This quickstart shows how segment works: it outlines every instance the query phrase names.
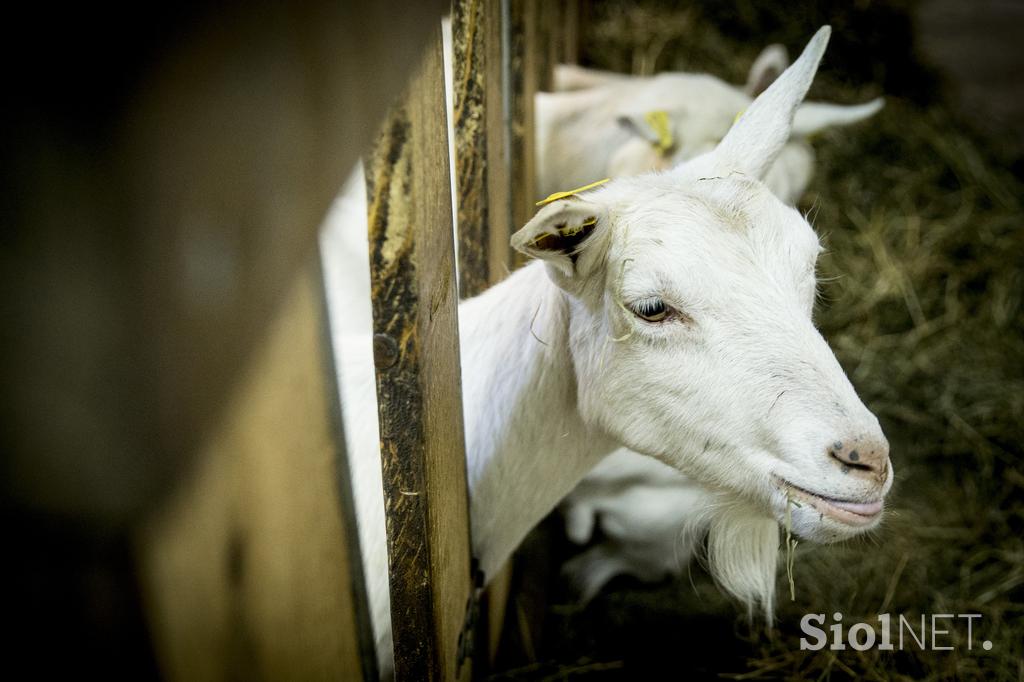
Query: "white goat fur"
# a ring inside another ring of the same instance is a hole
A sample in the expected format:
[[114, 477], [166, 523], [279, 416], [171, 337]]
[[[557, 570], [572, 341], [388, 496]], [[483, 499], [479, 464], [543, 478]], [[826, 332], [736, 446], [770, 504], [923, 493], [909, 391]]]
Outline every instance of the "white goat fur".
[[[481, 295], [459, 304], [459, 320], [473, 552], [486, 576], [492, 576], [531, 529], [606, 455], [624, 445], [681, 470], [715, 496], [716, 503], [701, 510], [710, 520], [709, 561], [724, 589], [770, 614], [780, 522], [787, 518], [787, 486], [798, 486], [837, 499], [874, 499], [888, 490], [892, 473], [879, 483], [844, 474], [824, 452], [837, 434], [884, 442], [876, 419], [861, 403], [811, 319], [818, 240], [803, 217], [780, 202], [759, 181], [787, 141], [796, 108], [810, 84], [829, 35], [822, 28], [797, 62], [750, 107], [715, 150], [667, 172], [615, 180], [591, 192], [546, 205], [513, 239], [514, 247], [538, 259]], [[365, 571], [382, 670], [387, 674], [392, 660], [386, 550], [371, 347], [367, 335], [338, 335], [335, 342], [342, 366], [342, 396]], [[862, 532], [807, 505], [791, 511], [793, 532], [812, 540], [832, 541]], [[634, 311], [657, 295], [682, 313], [664, 324], [645, 323]], [[329, 294], [345, 277], [331, 271], [330, 238], [324, 238]], [[331, 305], [332, 327], [344, 329], [347, 311]]]
[[[634, 175], [651, 170], [667, 168], [713, 149], [731, 127], [738, 114], [748, 107], [758, 88], [771, 81], [771, 73], [784, 69], [787, 62], [784, 47], [770, 45], [753, 64], [745, 90], [706, 74], [668, 72], [648, 77], [629, 76], [565, 65], [555, 67], [555, 92], [536, 95], [536, 146], [538, 194], [544, 196], [568, 187], [582, 186], [600, 178]], [[791, 137], [762, 181], [785, 203], [795, 204], [813, 177], [814, 153], [806, 138], [828, 127], [851, 124], [871, 116], [883, 106], [882, 99], [851, 106], [821, 103], [805, 103], [797, 110]], [[658, 141], [643, 115], [654, 110], [667, 112], [675, 147], [664, 156], [653, 143]]]
[[707, 536], [706, 560], [720, 586], [750, 608], [759, 605], [770, 621], [774, 599], [775, 565], [777, 559], [778, 527], [775, 520], [702, 486], [674, 468], [622, 447], [600, 463], [563, 502], [567, 534], [573, 542], [586, 545], [599, 525], [605, 539], [568, 561], [563, 568], [585, 602], [589, 601], [616, 575], [630, 575], [648, 583], [679, 575]]

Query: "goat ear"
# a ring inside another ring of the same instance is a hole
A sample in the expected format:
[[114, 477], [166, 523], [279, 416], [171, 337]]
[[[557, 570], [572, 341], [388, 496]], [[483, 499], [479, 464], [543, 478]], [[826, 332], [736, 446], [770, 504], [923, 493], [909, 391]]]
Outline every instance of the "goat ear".
[[592, 240], [594, 234], [607, 219], [606, 211], [602, 206], [575, 196], [570, 196], [544, 206], [526, 225], [511, 237], [511, 247], [527, 255], [544, 260], [569, 278], [575, 273], [577, 258]]
[[642, 114], [632, 114], [619, 116], [617, 120], [619, 126], [646, 141], [662, 155], [668, 155], [677, 145], [674, 134], [673, 114], [664, 110], [653, 110]]
[[746, 94], [752, 98], [758, 96], [772, 84], [785, 70], [790, 64], [788, 52], [782, 44], [772, 44], [765, 48], [753, 63], [749, 72], [745, 89]]
[[797, 61], [757, 98], [741, 116], [712, 154], [714, 165], [724, 173], [738, 172], [760, 179], [771, 165], [789, 138], [795, 113], [811, 84], [827, 44], [831, 31], [830, 27], [824, 25], [813, 37]]
[[811, 102], [807, 102], [801, 105], [796, 112], [793, 123], [792, 134], [796, 136], [810, 136], [832, 126], [844, 126], [864, 120], [872, 116], [884, 107], [884, 98], [878, 98], [859, 105], [842, 105]]
[[656, 144], [659, 141], [657, 135], [654, 131], [644, 120], [643, 115], [635, 114], [621, 115], [616, 119], [617, 124], [622, 128], [632, 134], [640, 137], [646, 140], [652, 144]]

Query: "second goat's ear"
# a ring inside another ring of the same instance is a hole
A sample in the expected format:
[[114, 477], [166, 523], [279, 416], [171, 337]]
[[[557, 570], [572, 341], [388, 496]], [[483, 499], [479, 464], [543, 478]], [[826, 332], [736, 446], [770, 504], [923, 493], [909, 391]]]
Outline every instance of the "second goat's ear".
[[677, 145], [674, 132], [674, 119], [679, 114], [661, 110], [654, 110], [641, 114], [622, 115], [617, 118], [618, 126], [645, 140], [662, 155], [668, 155]]
[[797, 109], [793, 124], [793, 135], [810, 136], [830, 127], [849, 125], [866, 119], [872, 116], [882, 109], [884, 102], [883, 98], [878, 98], [859, 105], [844, 105], [810, 102], [805, 102]]
[[577, 258], [594, 243], [594, 238], [607, 221], [607, 213], [602, 205], [575, 196], [571, 196], [546, 205], [521, 229], [512, 236], [511, 245], [520, 252], [545, 261], [567, 277], [572, 277], [576, 272]]
[[752, 98], [756, 97], [769, 87], [789, 66], [789, 59], [788, 52], [784, 46], [779, 44], [773, 44], [766, 47], [751, 66], [745, 88], [746, 94]]

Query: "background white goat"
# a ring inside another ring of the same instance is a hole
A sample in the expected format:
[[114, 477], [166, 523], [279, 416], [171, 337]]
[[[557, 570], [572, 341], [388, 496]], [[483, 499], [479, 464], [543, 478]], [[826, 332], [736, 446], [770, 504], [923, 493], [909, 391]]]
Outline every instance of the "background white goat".
[[562, 571], [569, 576], [585, 603], [593, 598], [608, 581], [620, 574], [630, 575], [647, 582], [655, 582], [678, 574], [687, 564], [706, 529], [701, 524], [706, 518], [705, 510], [714, 505], [715, 496], [670, 466], [626, 449], [619, 449], [600, 463], [568, 496], [562, 506], [569, 540], [581, 545], [590, 542], [597, 528], [604, 538], [566, 563]]
[[[493, 575], [528, 532], [606, 455], [622, 445], [683, 471], [715, 497], [702, 511], [709, 521], [709, 565], [725, 590], [771, 617], [780, 522], [808, 540], [829, 541], [855, 535], [877, 525], [892, 477], [887, 444], [874, 416], [864, 407], [811, 319], [819, 242], [804, 217], [778, 200], [759, 182], [789, 139], [794, 114], [810, 84], [828, 40], [828, 28], [818, 32], [799, 60], [752, 104], [715, 150], [666, 172], [615, 180], [583, 195], [565, 197], [546, 206], [512, 238], [515, 248], [538, 259], [481, 295], [459, 304], [462, 369], [473, 552], [486, 576]], [[383, 671], [392, 661], [386, 551], [371, 348], [367, 336], [337, 335], [336, 342], [343, 368], [342, 397], [372, 615]], [[347, 312], [336, 307], [330, 253], [325, 248], [332, 328], [343, 327]]]
[[[536, 95], [536, 146], [538, 193], [542, 197], [566, 187], [582, 186], [600, 178], [634, 175], [654, 169], [666, 168], [713, 149], [752, 100], [789, 64], [784, 48], [776, 45], [766, 48], [752, 66], [746, 87], [736, 87], [707, 74], [668, 72], [648, 77], [629, 76], [563, 65], [556, 68], [555, 87], [564, 91]], [[883, 100], [876, 99], [864, 104], [851, 106], [806, 102], [796, 112], [791, 137], [764, 178], [765, 183], [782, 201], [794, 205], [809, 184], [814, 168], [814, 154], [806, 138], [829, 127], [851, 124], [872, 116], [883, 106]]]

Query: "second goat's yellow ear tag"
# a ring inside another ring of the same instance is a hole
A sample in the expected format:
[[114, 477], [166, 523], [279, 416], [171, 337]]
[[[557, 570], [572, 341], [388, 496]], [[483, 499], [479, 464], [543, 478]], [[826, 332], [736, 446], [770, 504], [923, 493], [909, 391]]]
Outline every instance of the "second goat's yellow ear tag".
[[561, 199], [575, 195], [603, 184], [609, 181], [611, 178], [606, 178], [575, 189], [567, 191], [553, 193], [541, 201], [536, 202], [536, 206], [542, 206]]
[[646, 113], [644, 116], [645, 120], [657, 137], [656, 147], [662, 155], [667, 154], [674, 145], [669, 116], [667, 112], [663, 110], [655, 110]]

